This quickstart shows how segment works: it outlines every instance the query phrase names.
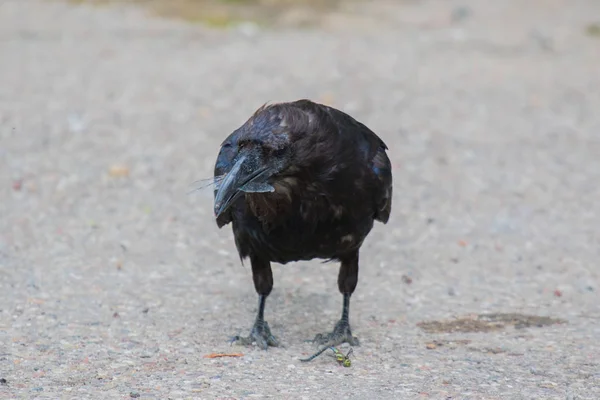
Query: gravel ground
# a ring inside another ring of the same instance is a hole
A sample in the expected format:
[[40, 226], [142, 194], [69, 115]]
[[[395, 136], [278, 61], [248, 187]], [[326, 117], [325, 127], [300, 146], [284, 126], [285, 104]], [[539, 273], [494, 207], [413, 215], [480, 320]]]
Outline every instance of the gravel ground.
[[[316, 29], [265, 31], [247, 25], [235, 30], [210, 30], [176, 21], [148, 17], [143, 11], [122, 6], [100, 8], [30, 0], [2, 0], [0, 12], [0, 399], [124, 398], [431, 399], [600, 399], [600, 232], [600, 40], [588, 26], [600, 17], [599, 1], [444, 1], [376, 2], [333, 17]], [[363, 344], [354, 349], [352, 368], [339, 367], [326, 355], [306, 364], [298, 361], [315, 349], [302, 341], [334, 326], [342, 305], [336, 285], [337, 265], [317, 261], [274, 266], [275, 288], [267, 304], [267, 320], [286, 348], [263, 350], [228, 345], [229, 336], [247, 333], [255, 316], [256, 298], [248, 264], [241, 267], [229, 228], [218, 230], [212, 216], [211, 189], [189, 193], [195, 180], [210, 177], [220, 141], [262, 104], [308, 97], [345, 110], [371, 127], [388, 143], [394, 167], [395, 195], [391, 222], [377, 225], [363, 247], [360, 281], [352, 303], [351, 325]], [[242, 358], [204, 358], [213, 352], [242, 352]]]

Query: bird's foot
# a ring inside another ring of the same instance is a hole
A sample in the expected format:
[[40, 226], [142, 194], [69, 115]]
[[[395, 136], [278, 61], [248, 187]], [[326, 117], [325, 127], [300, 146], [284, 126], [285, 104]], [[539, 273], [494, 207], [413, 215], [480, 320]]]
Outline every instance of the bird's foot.
[[259, 322], [257, 321], [254, 325], [251, 331], [249, 336], [245, 337], [237, 336], [233, 337], [231, 342], [234, 343], [245, 346], [250, 346], [255, 342], [262, 350], [267, 350], [269, 346], [274, 347], [278, 347], [280, 346], [278, 341], [271, 333], [268, 323], [265, 321]]
[[353, 346], [360, 346], [358, 338], [352, 336], [351, 330], [348, 321], [344, 320], [340, 320], [335, 326], [333, 332], [322, 334], [320, 333], [315, 336], [312, 342], [326, 347], [337, 346], [343, 343], [347, 343]]

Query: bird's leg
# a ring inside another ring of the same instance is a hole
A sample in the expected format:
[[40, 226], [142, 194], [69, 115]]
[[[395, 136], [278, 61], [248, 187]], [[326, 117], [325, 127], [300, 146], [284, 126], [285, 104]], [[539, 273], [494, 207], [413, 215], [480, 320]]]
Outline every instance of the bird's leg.
[[252, 345], [253, 342], [256, 342], [258, 346], [265, 350], [270, 346], [275, 347], [279, 346], [277, 339], [272, 335], [268, 324], [264, 319], [264, 312], [266, 301], [273, 287], [273, 277], [270, 262], [252, 256], [251, 261], [254, 285], [259, 297], [259, 304], [255, 322], [249, 336], [248, 337], [234, 336], [233, 341], [243, 345]]
[[313, 340], [314, 342], [327, 347], [333, 346], [337, 346], [343, 343], [348, 343], [353, 346], [358, 346], [359, 342], [358, 338], [352, 336], [349, 321], [350, 298], [356, 287], [358, 279], [358, 264], [359, 256], [358, 250], [340, 259], [341, 263], [338, 279], [338, 287], [343, 296], [343, 306], [342, 315], [340, 319], [336, 324], [332, 332], [324, 334], [317, 334]]

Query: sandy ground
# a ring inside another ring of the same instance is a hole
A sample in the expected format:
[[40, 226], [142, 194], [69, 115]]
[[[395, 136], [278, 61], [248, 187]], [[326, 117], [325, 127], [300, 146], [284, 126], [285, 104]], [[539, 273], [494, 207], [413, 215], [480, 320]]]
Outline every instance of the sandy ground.
[[[600, 41], [589, 26], [600, 18], [600, 1], [418, 1], [369, 4], [351, 15], [333, 16], [327, 24], [315, 29], [263, 31], [247, 25], [239, 29], [210, 30], [183, 22], [152, 18], [140, 10], [121, 7], [100, 8], [30, 0], [2, 0], [0, 12], [0, 399], [19, 399], [217, 399], [596, 399], [600, 398]], [[377, 224], [364, 246], [359, 284], [352, 302], [351, 324], [362, 345], [354, 348], [352, 368], [342, 368], [326, 355], [306, 364], [298, 361], [315, 350], [304, 340], [333, 327], [342, 307], [336, 285], [337, 265], [314, 262], [274, 266], [275, 288], [267, 304], [266, 318], [285, 347], [266, 351], [228, 345], [229, 336], [248, 333], [257, 306], [249, 265], [240, 266], [229, 227], [218, 231], [213, 219], [211, 189], [188, 194], [195, 180], [210, 177], [220, 142], [262, 103], [308, 97], [341, 108], [370, 126], [387, 142], [394, 165], [394, 204], [390, 224]], [[243, 357], [204, 358], [214, 352], [242, 352]]]

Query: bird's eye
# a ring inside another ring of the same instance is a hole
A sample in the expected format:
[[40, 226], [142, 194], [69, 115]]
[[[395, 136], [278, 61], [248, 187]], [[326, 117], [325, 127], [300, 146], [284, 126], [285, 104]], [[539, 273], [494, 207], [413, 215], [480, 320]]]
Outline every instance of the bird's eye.
[[286, 153], [286, 149], [276, 149], [278, 150], [274, 150], [272, 154], [273, 154], [274, 157], [281, 157]]

